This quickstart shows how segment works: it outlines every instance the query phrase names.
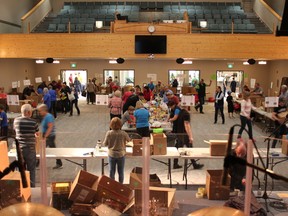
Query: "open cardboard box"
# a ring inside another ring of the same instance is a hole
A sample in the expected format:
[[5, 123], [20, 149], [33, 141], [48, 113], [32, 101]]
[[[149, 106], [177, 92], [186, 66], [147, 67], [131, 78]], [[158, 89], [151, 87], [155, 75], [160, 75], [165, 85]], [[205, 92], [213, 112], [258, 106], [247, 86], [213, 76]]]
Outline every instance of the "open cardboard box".
[[97, 176], [82, 170], [80, 170], [72, 184], [69, 196], [69, 199], [75, 202], [80, 203], [84, 203], [88, 204], [94, 202], [96, 198], [96, 193], [97, 185], [99, 177]]
[[[222, 187], [221, 182], [223, 170], [207, 170], [206, 177], [206, 186], [207, 196], [209, 200], [227, 200], [229, 199], [230, 191], [230, 186], [223, 186]], [[229, 175], [227, 178], [227, 181], [228, 185], [230, 185], [230, 181], [231, 179]]]
[[[133, 142], [132, 153], [133, 156], [142, 156], [143, 146], [142, 139], [133, 139], [132, 142]], [[150, 143], [150, 155], [153, 155], [154, 150], [153, 148], [153, 144]]]
[[16, 172], [11, 172], [0, 180], [0, 207], [5, 207], [14, 204], [22, 202], [27, 202], [31, 200], [31, 199], [30, 176], [29, 171], [25, 171], [28, 187], [23, 189], [22, 185], [22, 181], [21, 177], [20, 172], [14, 171]]
[[[152, 206], [156, 207], [155, 208], [155, 215], [160, 216], [171, 216], [173, 212], [174, 206], [174, 197], [176, 190], [177, 189], [171, 188], [153, 187], [149, 187], [149, 191], [150, 195], [149, 194], [150, 199], [149, 200], [153, 202], [154, 202]], [[142, 190], [140, 189], [136, 189], [135, 192], [135, 203], [134, 207], [131, 211], [131, 215], [135, 216], [142, 215]]]
[[226, 152], [226, 150], [228, 142], [227, 140], [209, 140], [210, 148], [210, 155], [213, 156], [225, 156]]
[[2, 171], [6, 168], [9, 167], [9, 162], [8, 153], [7, 142], [5, 141], [0, 141], [0, 159], [1, 157], [0, 164], [0, 171]]
[[165, 134], [163, 133], [158, 133], [160, 134], [155, 133], [151, 133], [153, 134], [150, 134], [150, 140], [153, 145], [153, 154], [156, 155], [166, 155], [167, 153], [167, 138]]
[[[129, 185], [131, 189], [141, 189], [142, 187], [142, 168], [140, 167], [134, 167], [130, 174], [130, 181]], [[157, 174], [150, 174], [150, 186], [154, 186], [157, 187], [161, 186], [161, 181]]]

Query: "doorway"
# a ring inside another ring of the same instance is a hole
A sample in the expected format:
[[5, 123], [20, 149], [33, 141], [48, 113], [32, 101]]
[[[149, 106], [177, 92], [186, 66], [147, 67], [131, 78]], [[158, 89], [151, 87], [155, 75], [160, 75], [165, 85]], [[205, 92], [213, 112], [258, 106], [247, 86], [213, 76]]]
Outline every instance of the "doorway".
[[220, 70], [216, 72], [217, 74], [217, 86], [220, 86], [225, 94], [225, 96], [227, 96], [227, 92], [230, 91], [231, 91], [230, 85], [233, 79], [233, 77], [236, 82], [236, 95], [238, 95], [239, 94], [241, 90], [241, 86], [243, 85], [244, 73], [243, 71], [232, 71]]
[[61, 70], [60, 75], [61, 73], [61, 76], [62, 82], [66, 82], [67, 84], [67, 85], [71, 86], [71, 82], [73, 85], [75, 78], [76, 77], [77, 77], [81, 84], [81, 90], [82, 90], [86, 87], [87, 81], [87, 70]]

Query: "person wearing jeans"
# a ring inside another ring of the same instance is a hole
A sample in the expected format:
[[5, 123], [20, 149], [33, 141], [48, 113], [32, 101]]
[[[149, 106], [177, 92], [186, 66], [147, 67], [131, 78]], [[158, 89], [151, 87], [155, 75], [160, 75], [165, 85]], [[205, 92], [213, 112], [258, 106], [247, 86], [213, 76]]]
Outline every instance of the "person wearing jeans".
[[122, 123], [120, 119], [121, 118], [115, 117], [110, 121], [110, 126], [111, 130], [108, 131], [105, 136], [103, 144], [104, 146], [108, 146], [108, 152], [109, 170], [109, 175], [111, 179], [115, 179], [116, 165], [117, 169], [119, 178], [119, 182], [122, 183], [124, 182], [124, 173], [125, 161], [126, 147], [126, 143], [130, 141], [130, 139], [127, 133], [126, 132], [121, 130], [122, 124]]
[[250, 117], [251, 113], [252, 105], [250, 98], [250, 92], [246, 91], [244, 91], [243, 94], [243, 99], [241, 102], [241, 110], [240, 115], [241, 127], [238, 133], [238, 138], [241, 138], [243, 130], [244, 130], [247, 124], [248, 127], [249, 139], [253, 139], [252, 126], [251, 118]]
[[197, 112], [199, 108], [200, 109], [200, 113], [203, 114], [204, 114], [203, 110], [203, 106], [205, 102], [206, 90], [206, 86], [210, 87], [212, 83], [211, 79], [209, 85], [207, 85], [204, 81], [204, 79], [201, 79], [198, 85], [195, 87], [198, 93], [199, 102], [195, 107], [195, 108]]
[[[48, 112], [48, 108], [45, 104], [41, 104], [38, 109], [41, 116], [43, 118], [41, 124], [42, 132], [42, 136], [46, 141], [46, 146], [48, 146], [51, 148], [56, 148], [55, 139], [56, 139], [55, 126], [55, 121], [52, 115]], [[53, 169], [61, 169], [63, 168], [62, 163], [63, 162], [59, 159], [56, 159], [56, 166], [53, 167]]]

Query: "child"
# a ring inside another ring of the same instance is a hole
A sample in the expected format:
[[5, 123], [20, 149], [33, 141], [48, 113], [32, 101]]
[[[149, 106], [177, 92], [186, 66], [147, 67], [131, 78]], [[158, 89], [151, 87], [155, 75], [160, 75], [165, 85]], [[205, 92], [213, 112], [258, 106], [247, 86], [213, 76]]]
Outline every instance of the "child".
[[0, 119], [1, 125], [0, 123], [1, 129], [1, 137], [7, 137], [8, 135], [8, 123], [7, 116], [4, 110], [4, 107], [1, 103], [0, 106]]
[[[234, 109], [233, 102], [233, 97], [231, 95], [231, 91], [229, 91], [227, 92], [228, 96], [226, 99], [228, 106], [228, 112], [229, 118], [234, 118], [233, 113]], [[231, 113], [231, 116], [230, 115]]]

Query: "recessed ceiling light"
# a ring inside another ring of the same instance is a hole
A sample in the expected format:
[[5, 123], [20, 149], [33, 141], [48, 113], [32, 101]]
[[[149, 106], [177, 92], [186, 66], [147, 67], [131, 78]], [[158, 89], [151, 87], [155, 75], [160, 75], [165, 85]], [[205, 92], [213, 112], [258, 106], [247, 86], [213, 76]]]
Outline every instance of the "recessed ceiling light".
[[111, 60], [109, 60], [109, 64], [117, 64], [117, 60], [115, 59]]
[[43, 64], [44, 62], [44, 60], [39, 59], [35, 61], [37, 64]]
[[266, 65], [267, 63], [267, 61], [259, 61], [258, 64], [261, 65]]
[[59, 64], [61, 62], [58, 60], [54, 60], [53, 63], [55, 64]]
[[248, 65], [250, 64], [246, 61], [247, 62], [243, 62], [243, 65]]
[[192, 60], [183, 60], [185, 61], [181, 64], [192, 64], [193, 63]]

